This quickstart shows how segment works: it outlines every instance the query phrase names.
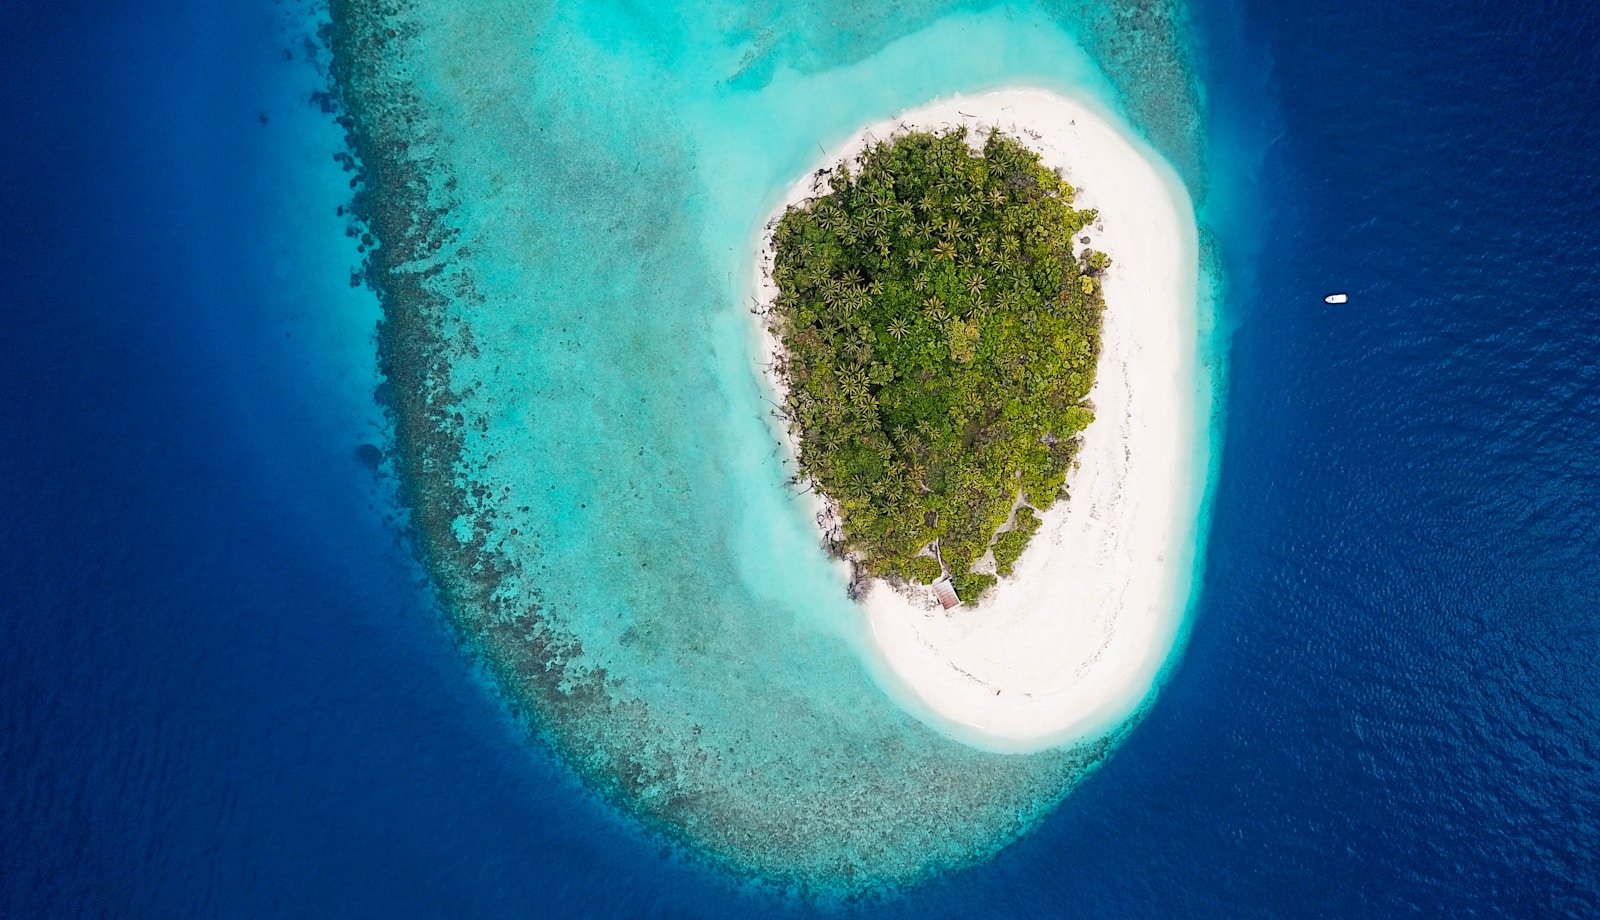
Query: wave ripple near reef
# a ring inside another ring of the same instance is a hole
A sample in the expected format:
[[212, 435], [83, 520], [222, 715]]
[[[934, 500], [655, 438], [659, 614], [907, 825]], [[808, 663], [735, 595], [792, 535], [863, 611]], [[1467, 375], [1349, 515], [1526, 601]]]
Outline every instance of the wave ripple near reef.
[[[385, 302], [379, 341], [385, 400], [395, 417], [399, 467], [430, 568], [462, 642], [480, 656], [511, 704], [604, 796], [733, 870], [810, 892], [854, 892], [909, 883], [986, 858], [1036, 824], [1116, 740], [1021, 756], [989, 754], [952, 742], [908, 717], [878, 691], [848, 643], [826, 629], [804, 628], [784, 605], [752, 594], [739, 575], [740, 526], [718, 510], [743, 486], [711, 458], [733, 438], [722, 421], [739, 399], [723, 392], [704, 331], [728, 306], [704, 295], [720, 267], [701, 254], [698, 225], [685, 204], [695, 164], [678, 147], [670, 93], [694, 80], [590, 50], [598, 29], [694, 29], [694, 22], [748, 24], [744, 73], [756, 54], [815, 71], [856, 60], [944, 12], [934, 5], [863, 24], [855, 47], [816, 37], [840, 11], [815, 8], [782, 23], [750, 23], [742, 10], [699, 7], [624, 24], [508, 3], [387, 5], [335, 0], [332, 34], [339, 87], [364, 173], [355, 208], [377, 239], [366, 272]], [[1172, 110], [1150, 133], [1188, 139], [1194, 111], [1172, 11], [1158, 4], [1092, 9], [1077, 24], [1113, 79], [1145, 81], [1129, 103], [1135, 114]], [[596, 86], [628, 86], [629, 98], [596, 96]], [[1178, 163], [1194, 161], [1187, 141], [1169, 145]], [[600, 74], [560, 64], [602, 59]], [[684, 42], [686, 35], [653, 35], [663, 47]]]

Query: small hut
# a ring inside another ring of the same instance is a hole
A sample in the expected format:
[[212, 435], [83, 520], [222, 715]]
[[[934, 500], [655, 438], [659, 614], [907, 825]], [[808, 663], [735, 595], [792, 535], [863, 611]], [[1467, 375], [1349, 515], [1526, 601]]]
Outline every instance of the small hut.
[[949, 576], [942, 576], [931, 585], [943, 608], [947, 610], [959, 606], [961, 601]]

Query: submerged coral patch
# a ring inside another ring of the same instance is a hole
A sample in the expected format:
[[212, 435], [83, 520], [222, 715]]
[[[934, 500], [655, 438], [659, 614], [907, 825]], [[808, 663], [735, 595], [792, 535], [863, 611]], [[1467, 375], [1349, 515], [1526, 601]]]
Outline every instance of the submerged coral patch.
[[[1034, 826], [1109, 749], [1116, 735], [1021, 756], [986, 753], [931, 728], [893, 698], [870, 666], [860, 618], [789, 492], [753, 374], [741, 300], [760, 216], [825, 137], [927, 97], [928, 85], [888, 80], [904, 62], [873, 58], [896, 38], [920, 56], [957, 60], [976, 37], [1044, 42], [1018, 60], [1078, 61], [1063, 31], [998, 15], [909, 37], [898, 19], [846, 46], [772, 47], [774, 78], [730, 90], [747, 50], [727, 29], [751, 15], [736, 3], [651, 4], [624, 18], [595, 5], [557, 10], [538, 3], [332, 0], [336, 76], [364, 182], [355, 207], [375, 239], [366, 274], [385, 304], [377, 347], [397, 441], [386, 454], [401, 478], [430, 570], [457, 634], [536, 735], [559, 751], [593, 790], [660, 832], [733, 871], [811, 893], [851, 893], [910, 883], [985, 859]], [[778, 35], [811, 34], [842, 13], [823, 4], [763, 25]], [[837, 112], [817, 109], [813, 91], [847, 66], [859, 88]], [[904, 22], [936, 23], [948, 10], [933, 2]], [[752, 124], [750, 109], [775, 113]]]

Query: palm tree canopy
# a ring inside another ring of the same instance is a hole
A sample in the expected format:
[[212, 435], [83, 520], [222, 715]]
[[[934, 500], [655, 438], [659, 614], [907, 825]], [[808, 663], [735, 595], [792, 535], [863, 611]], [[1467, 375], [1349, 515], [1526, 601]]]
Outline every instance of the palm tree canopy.
[[944, 134], [912, 133], [872, 146], [855, 161], [833, 172], [828, 194], [787, 212], [774, 228], [776, 300], [768, 316], [785, 350], [775, 365], [789, 391], [783, 403], [800, 441], [800, 472], [841, 511], [846, 552], [871, 575], [927, 577], [934, 545], [965, 600], [975, 600], [991, 577], [970, 572], [972, 563], [991, 549], [1012, 559], [1029, 534], [995, 536], [1020, 494], [1028, 504], [1044, 509], [1059, 495], [1079, 431], [1093, 418], [1085, 403], [1098, 354], [1102, 291], [1073, 254], [1073, 237], [1095, 214], [1071, 208], [1073, 190], [1018, 141], [995, 131], [976, 153], [961, 129]]

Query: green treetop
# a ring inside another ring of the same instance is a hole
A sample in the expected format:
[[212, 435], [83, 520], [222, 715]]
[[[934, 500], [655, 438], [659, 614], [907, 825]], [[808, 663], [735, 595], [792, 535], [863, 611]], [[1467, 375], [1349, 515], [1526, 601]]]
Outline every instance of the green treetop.
[[[855, 174], [844, 164], [832, 176], [830, 193], [787, 212], [777, 226], [773, 326], [786, 352], [778, 369], [788, 387], [785, 413], [800, 437], [800, 472], [837, 506], [843, 523], [844, 549], [870, 574], [928, 583], [947, 571], [964, 601], [973, 602], [995, 579], [970, 570], [986, 554], [1018, 502], [1044, 510], [1060, 495], [1078, 435], [1093, 417], [1085, 401], [1095, 374], [1103, 302], [1097, 277], [1110, 262], [1102, 252], [1074, 256], [1073, 236], [1096, 218], [1094, 211], [1072, 209], [1073, 189], [1018, 141], [992, 131], [979, 155], [972, 152], [962, 129], [942, 135], [912, 133], [867, 149]], [[1025, 507], [995, 548], [1004, 575], [1038, 523]]]

